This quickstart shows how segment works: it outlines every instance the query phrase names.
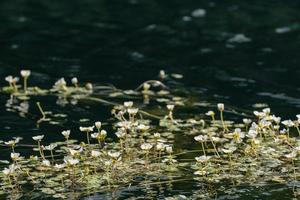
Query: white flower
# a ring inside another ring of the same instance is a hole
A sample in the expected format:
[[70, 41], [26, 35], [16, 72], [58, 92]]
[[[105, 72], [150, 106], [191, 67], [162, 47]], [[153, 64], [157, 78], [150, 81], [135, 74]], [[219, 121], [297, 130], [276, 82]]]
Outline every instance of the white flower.
[[156, 149], [159, 151], [163, 151], [165, 147], [165, 145], [164, 144], [159, 142], [158, 144], [157, 142]]
[[295, 125], [293, 121], [291, 120], [285, 120], [281, 122], [283, 124], [287, 127], [293, 127]]
[[132, 107], [133, 106], [133, 102], [131, 101], [126, 101], [128, 102], [124, 102], [124, 106], [128, 108]]
[[267, 115], [269, 115], [271, 111], [270, 108], [265, 108], [262, 110], [263, 112], [264, 113]]
[[45, 146], [45, 150], [51, 151], [58, 146], [56, 145], [58, 144], [51, 144], [47, 146]]
[[142, 124], [141, 124], [137, 126], [137, 129], [143, 132], [148, 130], [150, 127], [146, 125]]
[[194, 175], [198, 175], [203, 176], [207, 174], [208, 174], [208, 172], [204, 170], [196, 170], [198, 171], [194, 172]]
[[17, 77], [8, 76], [4, 79], [8, 82], [11, 83], [15, 83], [19, 81], [19, 78]]
[[154, 132], [154, 137], [156, 138], [160, 138], [161, 137], [160, 133], [156, 132], [155, 134]]
[[20, 153], [11, 153], [11, 159], [15, 161], [19, 159], [20, 157]]
[[256, 138], [258, 134], [256, 130], [250, 129], [247, 134], [246, 136], [252, 139]]
[[205, 135], [197, 135], [199, 136], [195, 136], [194, 139], [199, 142], [204, 142], [208, 140], [208, 137]]
[[93, 90], [93, 85], [90, 83], [86, 83], [85, 87], [86, 87], [87, 90]]
[[166, 146], [166, 152], [170, 154], [174, 151], [173, 150], [172, 146]]
[[147, 151], [148, 151], [154, 146], [152, 144], [148, 143], [144, 143], [141, 145], [141, 149]]
[[266, 114], [263, 112], [253, 111], [255, 112], [253, 112], [256, 117], [261, 118], [265, 117]]
[[55, 164], [54, 168], [55, 167], [57, 169], [61, 169], [65, 168], [66, 165], [64, 164]]
[[59, 89], [64, 89], [65, 88], [67, 83], [66, 82], [64, 78], [62, 78], [57, 81], [55, 83], [53, 87], [53, 88], [57, 89], [61, 90]]
[[237, 148], [233, 146], [228, 147], [230, 148], [222, 148], [222, 151], [227, 154], [230, 154], [234, 152]]
[[71, 80], [71, 81], [73, 85], [77, 85], [78, 83], [78, 79], [75, 77], [74, 76]]
[[217, 106], [218, 110], [222, 112], [223, 110], [224, 112], [224, 104], [222, 103], [218, 103]]
[[41, 141], [44, 137], [44, 135], [38, 135], [31, 138], [36, 141]]
[[207, 162], [211, 157], [212, 156], [208, 156], [202, 155], [204, 156], [195, 157], [196, 161], [202, 163]]
[[104, 164], [106, 167], [110, 167], [112, 165], [112, 161], [110, 160], [106, 161], [105, 160]]
[[165, 79], [167, 75], [166, 74], [164, 70], [160, 70], [159, 74], [159, 78], [164, 79]]
[[132, 115], [136, 115], [137, 114], [139, 109], [137, 108], [129, 108], [128, 107], [127, 112]]
[[10, 140], [6, 142], [3, 143], [10, 146], [13, 146], [17, 144], [18, 143], [20, 143], [18, 142], [24, 138], [18, 137], [14, 138], [13, 139], [15, 140]]
[[215, 115], [214, 111], [207, 111], [209, 112], [205, 113], [205, 115], [210, 116], [214, 116]]
[[71, 149], [69, 148], [70, 153], [72, 156], [76, 156], [80, 155], [80, 154], [83, 150], [83, 148], [81, 147], [77, 150]]
[[30, 76], [31, 72], [30, 70], [21, 70], [20, 73], [22, 77], [26, 78]]
[[101, 154], [101, 152], [94, 150], [91, 151], [91, 156], [95, 158], [100, 156]]
[[170, 111], [173, 111], [175, 106], [173, 105], [167, 105], [167, 109]]
[[62, 135], [67, 139], [69, 138], [71, 131], [69, 130], [64, 130], [66, 131], [62, 131]]
[[91, 127], [82, 127], [78, 128], [81, 130], [79, 131], [86, 132], [92, 132], [94, 128], [94, 126], [89, 126]]
[[150, 89], [151, 85], [147, 83], [144, 83], [143, 85], [143, 89], [146, 91]]
[[121, 153], [119, 152], [115, 152], [109, 151], [108, 153], [108, 157], [109, 156], [114, 159], [118, 159], [120, 157]]
[[244, 118], [243, 120], [244, 124], [248, 125], [251, 124], [252, 120], [250, 119]]
[[7, 176], [13, 175], [15, 172], [17, 168], [18, 167], [14, 164], [13, 164], [8, 167], [10, 168], [3, 168], [5, 169], [1, 171]]
[[67, 165], [71, 165], [71, 166], [75, 165], [79, 163], [79, 160], [77, 159], [69, 158], [65, 158], [64, 161]]
[[100, 135], [105, 138], [107, 135], [107, 131], [105, 130], [101, 130]]
[[48, 160], [43, 160], [42, 163], [44, 166], [50, 167], [51, 165], [50, 161]]
[[114, 134], [119, 138], [124, 138], [126, 135], [126, 131], [122, 129], [118, 129], [118, 131]]
[[273, 121], [277, 124], [279, 124], [281, 120], [281, 117], [279, 117], [273, 116]]
[[103, 124], [99, 121], [98, 121], [94, 123], [96, 124], [95, 125], [98, 130], [100, 130], [100, 129], [102, 125]]
[[242, 133], [240, 128], [236, 128], [232, 135], [234, 140], [238, 143], [241, 143], [243, 138], [245, 137], [245, 135], [243, 132]]
[[105, 130], [101, 130], [100, 134], [99, 132], [94, 132], [96, 133], [91, 134], [91, 137], [96, 139], [99, 140], [104, 139], [106, 137], [107, 133]]

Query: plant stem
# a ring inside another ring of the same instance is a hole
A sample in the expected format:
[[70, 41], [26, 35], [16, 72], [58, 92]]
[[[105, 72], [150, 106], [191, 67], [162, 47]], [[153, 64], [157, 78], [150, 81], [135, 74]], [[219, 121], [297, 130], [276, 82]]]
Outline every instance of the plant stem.
[[36, 103], [39, 110], [42, 115], [42, 119], [45, 119], [46, 117], [46, 115], [41, 106], [40, 102], [38, 102]]

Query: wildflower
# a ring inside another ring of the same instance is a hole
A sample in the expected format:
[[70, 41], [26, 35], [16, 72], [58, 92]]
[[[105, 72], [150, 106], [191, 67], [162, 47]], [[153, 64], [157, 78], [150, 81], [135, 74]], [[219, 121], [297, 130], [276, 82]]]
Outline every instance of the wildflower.
[[230, 146], [227, 148], [222, 148], [222, 151], [226, 154], [231, 154], [238, 149], [234, 146]]
[[94, 126], [89, 126], [91, 127], [82, 127], [78, 128], [81, 130], [79, 131], [86, 132], [92, 132], [94, 128]]
[[54, 168], [55, 166], [55, 168], [60, 170], [61, 169], [65, 168], [66, 164], [62, 163], [64, 164], [55, 164]]
[[144, 143], [141, 145], [141, 149], [147, 151], [148, 151], [154, 146], [152, 144], [148, 143]]
[[19, 78], [17, 77], [8, 76], [4, 79], [9, 83], [9, 86], [15, 90], [16, 92], [17, 90], [18, 89], [16, 84], [19, 80]]
[[92, 91], [93, 89], [93, 85], [91, 83], [87, 83], [85, 86], [86, 89]]
[[266, 114], [264, 115], [269, 115], [271, 111], [270, 108], [265, 108], [261, 111], [264, 111], [262, 112]]
[[156, 150], [159, 151], [163, 151], [165, 147], [165, 145], [163, 143], [159, 142], [156, 144]]
[[167, 76], [164, 70], [160, 70], [159, 75], [160, 80], [161, 79], [165, 79]]
[[75, 166], [76, 165], [80, 162], [79, 161], [78, 159], [69, 158], [65, 158], [64, 161], [67, 165]]
[[148, 131], [147, 130], [151, 127], [143, 124], [141, 124], [137, 126], [137, 129], [141, 131], [142, 132]]
[[51, 164], [49, 160], [43, 160], [42, 163], [44, 166], [49, 167], [51, 166]]
[[157, 139], [161, 137], [160, 134], [161, 133], [154, 133], [154, 138], [155, 138]]
[[102, 124], [100, 121], [96, 121], [98, 122], [95, 122], [95, 125], [98, 130], [98, 132], [101, 128]]
[[266, 116], [267, 115], [263, 112], [254, 111], [254, 113], [253, 111], [254, 115], [260, 119]]
[[124, 106], [127, 108], [131, 108], [133, 106], [133, 102], [131, 101], [126, 101], [128, 102], [124, 102]]
[[250, 119], [244, 118], [243, 120], [244, 124], [248, 125], [251, 124], [252, 120]]
[[62, 134], [65, 138], [66, 139], [68, 140], [71, 132], [70, 130], [64, 130], [66, 131], [62, 131]]
[[281, 122], [283, 124], [287, 127], [293, 127], [295, 125], [293, 121], [291, 120], [285, 120]]
[[96, 133], [91, 134], [92, 138], [94, 138], [98, 140], [102, 140], [106, 137], [107, 133], [105, 130], [101, 130], [99, 134], [99, 132], [94, 132]]
[[93, 150], [91, 152], [91, 156], [94, 158], [99, 157], [101, 154], [101, 152]]
[[205, 115], [210, 116], [212, 119], [212, 121], [215, 121], [215, 116], [214, 118], [215, 114], [214, 111], [207, 111], [209, 112], [205, 113]]
[[218, 102], [217, 107], [220, 112], [223, 112], [224, 110], [224, 104], [223, 103], [219, 103]]
[[242, 131], [241, 133], [241, 129], [237, 128], [236, 128], [233, 134], [233, 138], [237, 143], [241, 143], [243, 138], [245, 137], [245, 135]]
[[144, 91], [148, 91], [150, 89], [151, 85], [147, 83], [144, 83], [143, 86]]
[[70, 153], [72, 156], [76, 156], [75, 157], [80, 155], [80, 154], [83, 150], [83, 149], [81, 146], [80, 148], [76, 150], [75, 149], [71, 149], [69, 148]]
[[249, 138], [253, 139], [257, 137], [258, 133], [256, 130], [250, 129], [247, 134], [246, 136]]
[[196, 170], [198, 171], [194, 172], [194, 175], [198, 175], [203, 176], [208, 174], [208, 172], [204, 170]]
[[197, 135], [199, 136], [195, 136], [194, 139], [199, 142], [206, 142], [208, 139], [209, 138], [205, 135]]
[[170, 154], [173, 153], [173, 150], [172, 146], [166, 146], [166, 152]]
[[119, 128], [117, 132], [114, 134], [119, 138], [124, 138], [126, 135], [126, 130], [125, 130], [121, 128]]
[[202, 155], [204, 156], [195, 157], [195, 160], [200, 163], [204, 163], [208, 161], [211, 157], [212, 156], [206, 156]]
[[115, 152], [109, 151], [108, 153], [108, 157], [109, 156], [114, 159], [116, 160], [120, 157], [121, 153], [119, 152]]
[[89, 127], [82, 127], [78, 128], [81, 130], [79, 131], [86, 132], [87, 142], [90, 146], [89, 133], [93, 131], [94, 127], [95, 126], [91, 126]]
[[75, 77], [74, 76], [71, 80], [72, 84], [77, 88], [78, 88], [78, 79]]
[[32, 136], [33, 140], [38, 141], [40, 142], [44, 137], [44, 135], [38, 135], [33, 137]]
[[137, 114], [139, 109], [137, 108], [128, 108], [127, 110], [128, 114], [132, 115], [136, 115]]
[[8, 167], [10, 168], [4, 168], [4, 170], [2, 170], [2, 173], [7, 176], [11, 176], [11, 175], [15, 174], [15, 172], [17, 168], [18, 167], [14, 164], [13, 164]]
[[29, 70], [21, 70], [20, 73], [22, 77], [29, 77], [31, 73], [31, 71]]
[[167, 109], [170, 111], [173, 111], [175, 106], [173, 105], [167, 105]]
[[11, 158], [13, 161], [17, 161], [20, 157], [20, 153], [11, 153]]
[[21, 70], [21, 72], [20, 73], [24, 80], [24, 90], [26, 93], [27, 89], [27, 81], [31, 73], [31, 71], [29, 70]]
[[58, 147], [57, 146], [57, 144], [51, 144], [47, 146], [45, 146], [45, 150], [51, 151], [55, 149], [54, 148]]
[[53, 87], [54, 89], [59, 90], [65, 90], [63, 91], [67, 90], [67, 84], [64, 78], [61, 78], [57, 81], [56, 81]]

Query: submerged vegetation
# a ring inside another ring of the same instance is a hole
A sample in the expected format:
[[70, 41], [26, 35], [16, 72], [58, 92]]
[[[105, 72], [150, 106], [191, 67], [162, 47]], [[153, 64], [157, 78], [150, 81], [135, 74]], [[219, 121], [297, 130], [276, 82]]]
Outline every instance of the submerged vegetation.
[[[230, 121], [226, 119], [226, 107], [223, 103], [219, 103], [203, 114], [190, 114], [185, 108], [193, 109], [193, 96], [187, 92], [178, 92], [179, 85], [175, 80], [183, 77], [178, 74], [167, 74], [162, 70], [159, 75], [159, 80], [146, 81], [134, 90], [121, 90], [111, 86], [96, 86], [89, 83], [81, 85], [77, 78], [73, 78], [69, 86], [63, 77], [56, 82], [51, 89], [43, 89], [36, 86], [30, 86], [29, 78], [31, 74], [29, 70], [22, 70], [21, 74], [23, 81], [22, 85], [18, 84], [20, 78], [11, 76], [5, 78], [9, 85], [2, 88], [2, 92], [11, 96], [6, 105], [8, 111], [18, 112], [22, 116], [26, 116], [28, 112], [28, 101], [34, 96], [57, 96], [57, 104], [62, 105], [70, 103], [76, 106], [77, 102], [93, 101], [111, 106], [112, 118], [102, 122], [98, 121], [78, 127], [77, 132], [73, 132], [66, 127], [61, 130], [61, 140], [53, 143], [47, 143], [47, 132], [32, 137], [32, 145], [22, 144], [22, 137], [16, 137], [0, 143], [3, 147], [10, 149], [10, 160], [1, 160], [2, 166], [0, 194], [15, 199], [28, 195], [42, 194], [57, 198], [75, 198], [100, 192], [112, 192], [121, 189], [130, 190], [131, 187], [170, 184], [179, 181], [195, 181], [202, 185], [201, 189], [188, 196], [181, 195], [168, 198], [175, 199], [215, 198], [220, 193], [235, 194], [235, 189], [242, 185], [260, 186], [270, 184], [278, 184], [288, 186], [291, 190], [292, 196], [299, 199], [300, 191], [299, 181], [300, 175], [300, 132], [299, 128], [300, 120], [300, 114], [292, 119], [283, 120], [272, 113], [270, 108], [264, 108], [236, 121]], [[62, 114], [55, 114], [44, 110], [42, 102], [36, 102], [36, 106], [41, 114], [41, 118], [37, 120], [37, 125], [42, 123], [59, 124], [59, 118], [67, 117]], [[193, 144], [183, 148], [178, 147], [178, 135]], [[31, 156], [23, 156], [19, 150], [20, 147], [32, 148]], [[76, 135], [82, 133], [86, 137], [85, 141], [78, 141]]]

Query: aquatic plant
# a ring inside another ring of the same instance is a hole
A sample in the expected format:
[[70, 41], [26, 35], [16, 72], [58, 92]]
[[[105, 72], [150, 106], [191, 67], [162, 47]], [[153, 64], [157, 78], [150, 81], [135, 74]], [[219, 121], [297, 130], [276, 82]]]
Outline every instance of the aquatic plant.
[[[219, 103], [203, 113], [192, 114], [183, 110], [193, 107], [195, 99], [190, 93], [176, 93], [176, 90], [166, 86], [170, 77], [181, 78], [177, 75], [169, 75], [161, 70], [159, 76], [161, 81], [155, 80], [147, 81], [134, 90], [121, 90], [111, 86], [94, 86], [89, 83], [81, 85], [76, 77], [71, 80], [72, 85], [68, 85], [64, 78], [59, 79], [51, 89], [41, 89], [37, 87], [28, 87], [27, 82], [30, 72], [22, 70], [21, 74], [24, 79], [23, 87], [17, 85], [18, 79], [11, 76], [5, 77], [10, 86], [3, 87], [1, 92], [11, 95], [9, 100], [27, 101], [34, 96], [55, 96], [59, 99], [58, 104], [63, 105], [67, 103], [75, 104], [79, 101], [91, 101], [111, 106], [111, 113], [113, 118], [103, 121], [90, 122], [82, 121], [76, 132], [70, 131], [71, 127], [63, 127], [60, 134], [61, 141], [47, 143], [47, 134], [33, 136], [34, 144], [21, 144], [22, 138], [16, 137], [0, 144], [10, 151], [10, 160], [2, 160], [1, 187], [0, 194], [17, 198], [31, 193], [41, 193], [57, 198], [79, 197], [98, 192], [112, 191], [117, 188], [128, 187], [144, 183], [135, 181], [138, 177], [144, 177], [153, 185], [162, 183], [158, 180], [164, 179], [170, 183], [182, 180], [188, 176], [188, 180], [207, 185], [211, 191], [202, 190], [204, 197], [209, 198], [215, 194], [240, 185], [281, 184], [291, 187], [296, 198], [299, 193], [300, 138], [295, 136], [299, 133], [300, 114], [294, 119], [283, 120], [272, 113], [270, 108], [265, 108], [261, 111], [253, 111], [254, 117], [250, 114], [242, 115], [241, 122], [228, 121], [223, 117], [227, 110], [223, 103]], [[42, 118], [37, 120], [38, 124], [45, 123], [58, 124], [57, 117], [68, 117], [62, 114], [58, 115], [43, 109], [40, 103], [36, 103]], [[24, 110], [10, 102], [7, 106], [10, 110], [24, 113]], [[26, 156], [19, 152], [19, 148], [32, 148], [32, 155]], [[191, 141], [191, 145], [182, 146], [178, 135]], [[81, 142], [79, 132], [84, 133], [86, 139]], [[157, 108], [150, 104], [152, 100], [156, 102]], [[219, 117], [214, 115], [217, 109], [220, 113]], [[175, 84], [175, 89], [181, 86]], [[197, 192], [191, 199], [196, 198]]]

